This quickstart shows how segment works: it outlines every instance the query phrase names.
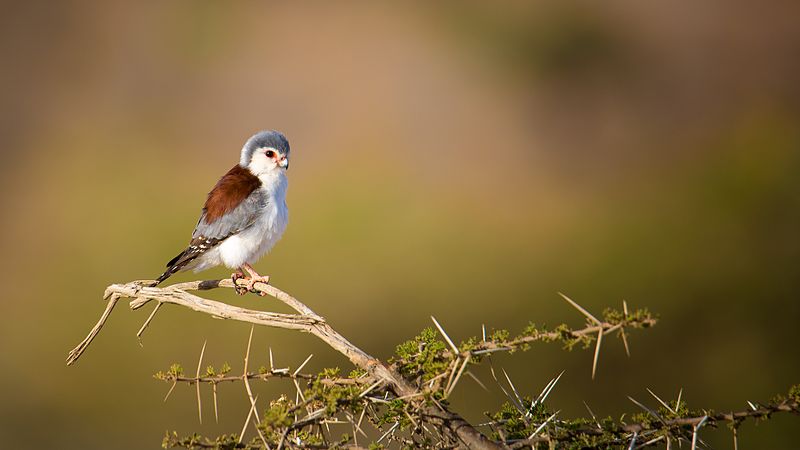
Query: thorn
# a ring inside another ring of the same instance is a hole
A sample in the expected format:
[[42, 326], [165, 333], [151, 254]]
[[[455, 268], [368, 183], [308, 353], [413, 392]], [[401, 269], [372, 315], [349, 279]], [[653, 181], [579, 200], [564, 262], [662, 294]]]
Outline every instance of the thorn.
[[292, 375], [294, 377], [296, 377], [298, 374], [306, 364], [313, 356], [313, 354], [310, 354], [300, 366], [296, 369]]
[[470, 376], [484, 391], [489, 392], [488, 388], [469, 370], [466, 370], [466, 375]]
[[756, 411], [758, 409], [753, 403], [748, 400], [747, 402], [750, 407], [753, 411]]
[[383, 383], [383, 379], [380, 379], [371, 385], [357, 397], [362, 398], [370, 392], [381, 384]]
[[582, 307], [575, 302], [564, 294], [558, 291], [558, 294], [589, 319], [597, 325], [600, 326], [603, 324], [599, 320]]
[[[241, 443], [245, 434], [247, 426], [251, 419], [253, 412], [254, 414], [255, 408], [255, 403], [254, 401], [251, 405], [249, 412], [247, 416], [244, 424], [242, 430], [239, 435], [238, 443]], [[258, 396], [259, 395], [256, 395], [255, 400], [257, 400]]]
[[472, 355], [478, 356], [478, 355], [491, 353], [503, 351], [507, 351], [511, 349], [510, 347], [500, 347], [496, 348], [493, 348], [474, 351], [471, 352]]
[[558, 382], [565, 371], [561, 370], [563, 371], [555, 378], [550, 381], [545, 387], [540, 395], [533, 404], [542, 404], [549, 395], [552, 390]]
[[[630, 352], [628, 343], [625, 331], [625, 327], [624, 323], [620, 330], [620, 334], [623, 342], [627, 357], [630, 357]], [[627, 302], [623, 299], [623, 314], [624, 322], [627, 323], [628, 317], [628, 309]]]
[[639, 448], [643, 448], [648, 447], [657, 442], [665, 438], [665, 436], [663, 435], [652, 439], [642, 444]]
[[446, 340], [450, 346], [454, 353], [454, 356], [459, 354], [459, 353], [458, 349], [439, 323], [435, 318], [436, 317], [431, 316], [431, 318], [434, 323], [440, 332]]
[[598, 429], [602, 430], [602, 426], [599, 423], [599, 421], [597, 421], [596, 416], [591, 409], [588, 404], [584, 401], [584, 404], [586, 408], [592, 417], [598, 427]]
[[445, 397], [449, 397], [452, 392], [463, 374], [466, 367], [470, 360], [471, 355], [468, 353], [456, 376], [452, 381], [449, 388], [446, 392]]
[[[254, 397], [249, 383], [248, 374], [248, 367], [249, 357], [254, 329], [254, 325], [251, 325], [251, 329], [249, 335], [246, 353], [244, 359], [244, 365], [242, 378], [246, 389], [247, 394], [251, 404], [251, 409], [256, 425], [260, 422], [260, 418], [256, 409], [256, 402], [257, 396]], [[255, 428], [260, 438], [267, 448], [269, 448], [265, 437], [259, 428], [256, 426]], [[248, 421], [252, 415], [248, 413]]]
[[201, 350], [196, 373], [196, 391], [197, 395], [198, 411], [199, 421], [202, 425], [202, 406], [200, 392], [200, 383], [199, 379], [200, 375], [200, 371], [202, 364], [205, 348], [206, 348], [207, 340], [205, 340]]
[[486, 331], [485, 324], [482, 324], [482, 335], [483, 341], [485, 344], [486, 340]]
[[215, 422], [218, 423], [218, 412], [217, 391], [217, 383], [215, 382], [213, 383], [212, 384], [212, 392], [213, 394], [214, 406]]
[[698, 430], [704, 425], [708, 418], [707, 414], [698, 424], [693, 427], [692, 442], [691, 450], [696, 450], [698, 438]]
[[460, 355], [449, 365], [447, 370], [450, 374], [444, 389], [445, 393], [449, 391], [452, 382], [455, 376], [457, 370], [461, 362]]
[[598, 334], [596, 346], [594, 356], [592, 370], [592, 380], [594, 380], [596, 372], [597, 365], [599, 358], [601, 344], [602, 342], [603, 332], [602, 327]]
[[516, 399], [510, 395], [499, 381], [495, 373], [491, 359], [489, 361], [490, 372], [493, 378], [500, 388], [503, 393], [508, 397], [521, 414], [524, 414], [525, 412], [521, 405], [518, 404]]
[[364, 431], [362, 431], [361, 426], [367, 408], [365, 405], [364, 407], [361, 414], [357, 424], [356, 423], [356, 428], [360, 431], [362, 435], [366, 438], [368, 437]]
[[300, 387], [298, 382], [296, 378], [294, 378], [293, 381], [296, 388], [297, 396], [296, 394], [296, 399], [295, 403], [299, 403], [298, 398], [304, 402], [305, 402], [305, 398]]
[[173, 391], [177, 383], [177, 380], [175, 380], [170, 388], [167, 393], [163, 401], [166, 402]]
[[629, 400], [630, 400], [638, 406], [644, 410], [663, 423], [664, 422], [660, 415], [655, 412], [641, 403], [629, 396], [628, 395]]
[[393, 426], [385, 433], [380, 437], [376, 443], [379, 443], [397, 428], [399, 424], [399, 422], [395, 422]]
[[506, 369], [502, 369], [504, 375], [507, 381], [513, 392], [520, 407], [520, 411], [524, 410], [524, 405], [520, 396], [518, 392], [513, 384], [510, 379], [510, 378], [505, 370]]
[[534, 438], [551, 420], [555, 418], [555, 416], [561, 411], [559, 410], [552, 414], [546, 421], [539, 425], [535, 431], [528, 437], [529, 440]]
[[629, 446], [628, 449], [629, 450], [633, 450], [635, 446], [636, 440], [638, 436], [638, 432], [634, 432]]
[[668, 410], [674, 414], [676, 414], [676, 411], [672, 408], [655, 394], [653, 391], [648, 388], [645, 389], [660, 403]]
[[623, 327], [621, 328], [620, 329], [620, 335], [622, 339], [624, 347], [626, 354], [627, 357], [630, 358], [630, 352], [626, 334], [624, 327]]
[[269, 348], [269, 355], [270, 367], [270, 371], [274, 371], [273, 356], [273, 354], [271, 346]]

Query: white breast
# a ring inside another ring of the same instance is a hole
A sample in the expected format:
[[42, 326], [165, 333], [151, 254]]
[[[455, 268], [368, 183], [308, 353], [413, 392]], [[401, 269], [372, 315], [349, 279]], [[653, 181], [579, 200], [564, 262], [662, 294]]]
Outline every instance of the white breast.
[[263, 186], [259, 189], [264, 189], [268, 199], [267, 204], [258, 218], [250, 227], [226, 239], [218, 246], [203, 257], [203, 261], [195, 268], [195, 272], [217, 265], [222, 264], [232, 269], [238, 269], [245, 263], [253, 264], [272, 248], [282, 236], [288, 223], [288, 210], [285, 199], [287, 184], [285, 176], [281, 173], [279, 178], [262, 180]]

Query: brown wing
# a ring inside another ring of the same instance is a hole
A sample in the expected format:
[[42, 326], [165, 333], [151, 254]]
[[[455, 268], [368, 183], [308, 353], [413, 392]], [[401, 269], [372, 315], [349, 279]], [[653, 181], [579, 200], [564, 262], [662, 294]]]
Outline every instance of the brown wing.
[[167, 263], [167, 270], [155, 280], [157, 284], [165, 280], [173, 274], [181, 270], [194, 260], [226, 239], [250, 224], [261, 201], [260, 197], [252, 195], [257, 188], [261, 186], [261, 181], [248, 170], [237, 164], [221, 178], [209, 193], [197, 226], [188, 247]]
[[237, 164], [219, 180], [208, 196], [203, 209], [205, 223], [211, 224], [238, 206], [255, 190], [261, 186], [261, 181], [247, 169]]

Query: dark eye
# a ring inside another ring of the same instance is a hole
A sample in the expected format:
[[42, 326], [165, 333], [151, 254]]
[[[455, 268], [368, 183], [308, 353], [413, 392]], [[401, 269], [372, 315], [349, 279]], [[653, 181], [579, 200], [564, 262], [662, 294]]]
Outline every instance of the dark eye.
[[268, 158], [273, 158], [275, 155], [275, 153], [271, 150], [269, 150], [265, 153]]

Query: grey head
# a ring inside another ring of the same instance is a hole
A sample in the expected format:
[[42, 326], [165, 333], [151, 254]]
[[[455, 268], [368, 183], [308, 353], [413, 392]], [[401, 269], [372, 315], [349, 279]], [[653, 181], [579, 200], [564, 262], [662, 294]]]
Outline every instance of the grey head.
[[241, 152], [240, 165], [243, 167], [248, 167], [252, 160], [255, 152], [262, 149], [274, 149], [280, 156], [284, 157], [287, 162], [286, 166], [288, 167], [288, 159], [290, 151], [290, 147], [287, 139], [281, 132], [272, 130], [265, 130], [255, 134], [247, 140], [243, 147]]

